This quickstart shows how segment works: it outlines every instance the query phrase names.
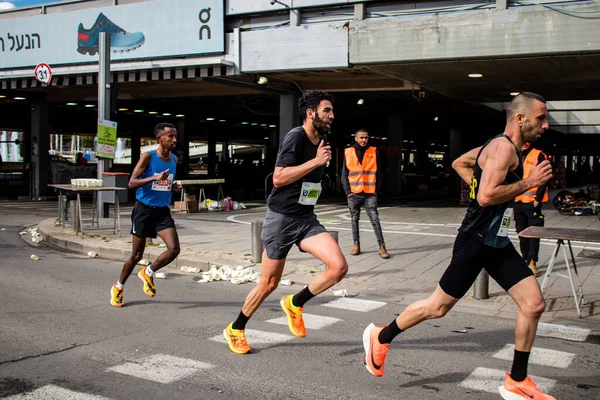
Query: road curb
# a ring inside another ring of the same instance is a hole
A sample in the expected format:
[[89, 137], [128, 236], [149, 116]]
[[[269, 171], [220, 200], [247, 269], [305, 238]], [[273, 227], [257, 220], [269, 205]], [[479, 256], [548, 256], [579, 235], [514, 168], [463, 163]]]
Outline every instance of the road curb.
[[[120, 261], [124, 261], [131, 255], [131, 248], [129, 244], [119, 240], [105, 240], [83, 236], [77, 236], [72, 232], [60, 227], [55, 226], [55, 219], [48, 219], [41, 221], [38, 225], [38, 230], [45, 242], [53, 246], [82, 254], [86, 254], [92, 251], [96, 253], [98, 257], [103, 258]], [[215, 265], [219, 266], [226, 265], [236, 266], [241, 265], [245, 267], [257, 265], [241, 256], [233, 254], [226, 255], [221, 252], [212, 250], [207, 250], [190, 254], [185, 254], [186, 250], [182, 249], [180, 254], [168, 267], [180, 268], [182, 266], [189, 266], [198, 267], [206, 271], [211, 265]], [[144, 258], [150, 261], [154, 261], [164, 250], [164, 248], [149, 246], [145, 248]]]

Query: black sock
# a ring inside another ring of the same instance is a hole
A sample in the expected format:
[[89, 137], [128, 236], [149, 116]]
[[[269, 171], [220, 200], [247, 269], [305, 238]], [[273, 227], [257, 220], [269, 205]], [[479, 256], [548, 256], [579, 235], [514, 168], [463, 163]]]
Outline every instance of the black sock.
[[238, 330], [244, 330], [247, 322], [249, 321], [250, 317], [247, 316], [242, 313], [241, 311], [238, 317], [233, 323], [232, 328]]
[[381, 344], [387, 344], [391, 343], [394, 338], [404, 330], [399, 328], [396, 322], [396, 318], [380, 332], [378, 339]]
[[310, 292], [308, 286], [304, 288], [298, 293], [292, 297], [292, 304], [297, 307], [303, 307], [305, 303], [311, 299], [316, 296]]
[[527, 376], [528, 361], [530, 352], [522, 352], [515, 349], [514, 353], [514, 357], [511, 372], [511, 378], [518, 382], [523, 381]]

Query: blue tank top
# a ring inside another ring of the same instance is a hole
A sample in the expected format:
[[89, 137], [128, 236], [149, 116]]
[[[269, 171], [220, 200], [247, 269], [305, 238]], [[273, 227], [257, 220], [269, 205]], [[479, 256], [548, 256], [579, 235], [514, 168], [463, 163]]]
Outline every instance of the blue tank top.
[[[499, 204], [483, 207], [478, 204], [477, 197], [481, 176], [483, 171], [479, 165], [478, 160], [484, 148], [494, 139], [503, 137], [512, 142], [508, 136], [501, 134], [494, 137], [484, 144], [476, 158], [471, 185], [470, 199], [466, 215], [459, 230], [468, 234], [474, 234], [487, 245], [492, 247], [499, 248], [504, 247], [510, 243], [508, 236], [499, 236], [498, 233], [500, 226], [503, 222], [504, 214], [507, 209], [513, 200]], [[510, 184], [522, 180], [523, 174], [523, 166], [521, 152], [515, 147], [516, 154], [520, 160], [516, 169], [507, 173], [504, 184]]]
[[174, 178], [176, 174], [176, 166], [175, 157], [171, 152], [171, 161], [167, 162], [161, 159], [155, 150], [150, 151], [151, 158], [147, 168], [140, 178], [142, 179], [159, 174], [168, 169], [169, 173], [167, 180], [161, 181], [152, 181], [138, 188], [136, 192], [136, 199], [141, 202], [149, 206], [161, 207], [170, 205], [172, 196], [172, 186]]

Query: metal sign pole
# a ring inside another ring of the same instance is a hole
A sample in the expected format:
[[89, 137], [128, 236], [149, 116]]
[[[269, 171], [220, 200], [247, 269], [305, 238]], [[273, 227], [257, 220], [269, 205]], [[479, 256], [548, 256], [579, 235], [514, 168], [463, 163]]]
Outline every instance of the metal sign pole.
[[[99, 38], [99, 63], [98, 86], [98, 119], [110, 120], [110, 90], [111, 86], [110, 77], [110, 44], [111, 40], [110, 35], [106, 32], [101, 32]], [[98, 195], [97, 207], [98, 215], [104, 218], [108, 218], [108, 205], [104, 203], [101, 191]], [[102, 180], [102, 173], [110, 169], [110, 159], [98, 159], [97, 170], [97, 178]]]

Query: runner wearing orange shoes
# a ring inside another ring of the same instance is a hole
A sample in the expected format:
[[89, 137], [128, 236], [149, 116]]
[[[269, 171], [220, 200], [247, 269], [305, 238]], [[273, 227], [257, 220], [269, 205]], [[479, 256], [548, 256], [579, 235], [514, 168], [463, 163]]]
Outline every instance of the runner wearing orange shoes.
[[531, 93], [522, 93], [513, 99], [507, 110], [507, 122], [504, 134], [494, 137], [483, 146], [472, 150], [455, 160], [453, 166], [460, 177], [471, 185], [470, 202], [455, 242], [451, 261], [434, 292], [429, 298], [416, 302], [409, 306], [387, 326], [379, 327], [370, 324], [362, 334], [365, 351], [364, 363], [368, 371], [375, 376], [382, 376], [390, 343], [401, 332], [426, 320], [443, 317], [467, 292], [483, 268], [504, 288], [517, 304], [519, 309], [515, 329], [515, 350], [511, 372], [506, 374], [505, 382], [499, 389], [501, 396], [508, 400], [532, 399], [537, 400], [556, 400], [551, 396], [543, 394], [527, 374], [529, 356], [534, 341], [539, 319], [545, 308], [545, 303], [538, 283], [528, 266], [515, 249], [508, 236], [512, 210], [509, 206], [513, 198], [532, 188], [541, 186], [551, 178], [552, 170], [548, 160], [531, 167], [529, 176], [523, 180], [523, 165], [520, 150], [525, 142], [536, 142], [549, 127], [546, 102], [541, 96]]
[[277, 287], [282, 275], [287, 255], [294, 244], [298, 246], [300, 250], [311, 254], [319, 259], [326, 265], [326, 269], [312, 279], [309, 285], [296, 294], [282, 297], [280, 304], [288, 319], [288, 327], [295, 336], [304, 337], [306, 332], [302, 315], [304, 304], [309, 300], [340, 281], [347, 273], [347, 262], [336, 241], [318, 221], [313, 209], [321, 192], [321, 182], [324, 166], [331, 158], [331, 149], [324, 138], [329, 131], [334, 118], [332, 100], [332, 96], [324, 92], [316, 91], [304, 92], [298, 103], [299, 112], [303, 120], [303, 125], [292, 129], [285, 137], [278, 153], [273, 178], [274, 187], [267, 201], [268, 208], [265, 217], [261, 238], [264, 246], [261, 277], [255, 288], [248, 295], [237, 319], [226, 328], [223, 333], [231, 351], [238, 354], [252, 353], [244, 334], [246, 323], [263, 302]]

